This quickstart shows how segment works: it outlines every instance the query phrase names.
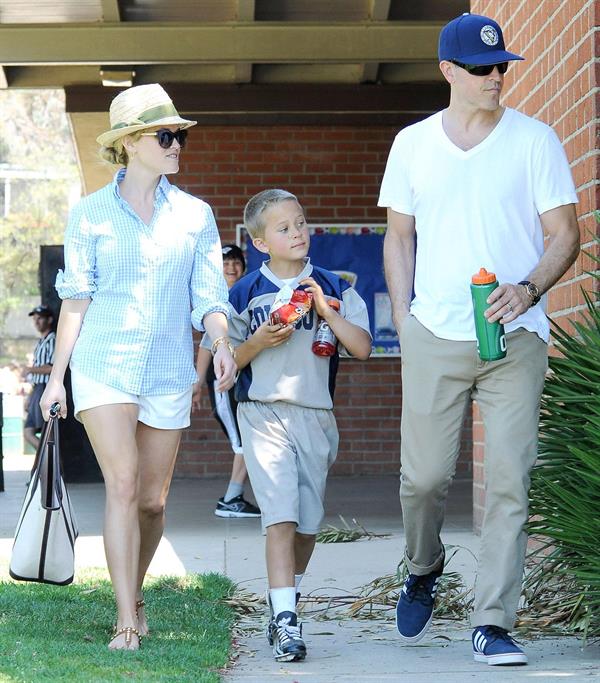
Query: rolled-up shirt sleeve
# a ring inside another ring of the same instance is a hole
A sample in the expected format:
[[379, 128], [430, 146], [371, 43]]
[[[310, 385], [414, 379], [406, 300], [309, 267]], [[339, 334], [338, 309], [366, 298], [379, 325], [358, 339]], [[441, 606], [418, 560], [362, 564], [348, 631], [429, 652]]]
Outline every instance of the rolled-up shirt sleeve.
[[212, 210], [207, 204], [202, 204], [205, 212], [204, 221], [204, 227], [200, 232], [197, 239], [192, 272], [190, 280], [190, 298], [192, 306], [191, 320], [194, 327], [200, 331], [204, 331], [203, 318], [208, 314], [215, 312], [222, 312], [228, 316], [228, 289], [223, 273], [223, 266], [221, 244], [216, 224]]
[[72, 211], [69, 217], [64, 239], [64, 254], [65, 266], [64, 271], [59, 269], [55, 283], [56, 290], [60, 299], [81, 299], [92, 298], [97, 287], [96, 282], [96, 239], [80, 203]]

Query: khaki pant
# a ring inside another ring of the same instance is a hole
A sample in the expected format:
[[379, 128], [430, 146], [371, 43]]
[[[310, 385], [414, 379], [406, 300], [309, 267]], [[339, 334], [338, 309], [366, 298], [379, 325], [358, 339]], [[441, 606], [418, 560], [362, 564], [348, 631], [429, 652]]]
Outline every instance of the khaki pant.
[[401, 437], [401, 483], [400, 494], [406, 538], [406, 560], [410, 573], [423, 575], [439, 567], [443, 561], [443, 547], [440, 536], [448, 487], [455, 471], [464, 414], [470, 399], [476, 399], [482, 415], [486, 434], [485, 449], [486, 501], [477, 571], [472, 625], [495, 625], [509, 630], [513, 628], [522, 582], [527, 537], [523, 527], [528, 515], [529, 472], [536, 460], [537, 450], [540, 400], [547, 366], [547, 346], [536, 334], [520, 329], [507, 335], [507, 356], [500, 361], [484, 362], [479, 360], [475, 342], [451, 341], [437, 338], [412, 316], [407, 316], [401, 333], [403, 398]]

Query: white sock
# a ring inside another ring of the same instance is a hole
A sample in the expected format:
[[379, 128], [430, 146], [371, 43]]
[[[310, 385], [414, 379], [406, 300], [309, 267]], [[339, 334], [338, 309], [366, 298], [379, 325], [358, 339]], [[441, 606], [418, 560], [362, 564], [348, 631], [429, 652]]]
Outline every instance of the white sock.
[[243, 485], [238, 483], [231, 480], [229, 483], [227, 490], [224, 496], [224, 502], [230, 502], [234, 498], [238, 496], [243, 494], [244, 489]]
[[299, 592], [299, 587], [302, 580], [304, 576], [304, 573], [300, 573], [302, 574], [295, 574], [295, 586], [296, 592]]
[[296, 591], [295, 587], [282, 587], [282, 588], [269, 589], [270, 598], [273, 611], [275, 617], [281, 613], [286, 611], [296, 613], [296, 606], [295, 595]]

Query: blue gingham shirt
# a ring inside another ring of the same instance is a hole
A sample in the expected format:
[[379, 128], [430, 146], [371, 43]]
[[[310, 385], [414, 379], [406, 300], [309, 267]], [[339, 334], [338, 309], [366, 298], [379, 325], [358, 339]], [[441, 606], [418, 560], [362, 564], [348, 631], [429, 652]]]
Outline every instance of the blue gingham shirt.
[[71, 359], [71, 367], [97, 381], [135, 395], [154, 395], [180, 393], [197, 380], [193, 359], [192, 325], [202, 332], [204, 315], [217, 311], [227, 312], [228, 289], [223, 276], [221, 246], [212, 210], [205, 202], [186, 193], [171, 184], [162, 176], [155, 193], [155, 209], [150, 225], [146, 225], [120, 195], [119, 183], [124, 177], [126, 169], [121, 169], [109, 185], [81, 200], [70, 215], [65, 235], [65, 270], [58, 273], [55, 286], [61, 299], [91, 299]]

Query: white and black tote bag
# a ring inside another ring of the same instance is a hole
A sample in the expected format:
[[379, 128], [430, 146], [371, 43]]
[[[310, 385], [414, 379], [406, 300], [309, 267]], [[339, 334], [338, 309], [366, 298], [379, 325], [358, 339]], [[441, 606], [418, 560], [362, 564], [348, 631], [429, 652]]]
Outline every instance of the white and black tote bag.
[[9, 570], [10, 576], [18, 580], [64, 585], [72, 583], [74, 575], [74, 547], [78, 532], [71, 503], [61, 473], [60, 465], [58, 417], [59, 406], [56, 402], [51, 408], [49, 420], [44, 427], [27, 491], [16, 529]]

